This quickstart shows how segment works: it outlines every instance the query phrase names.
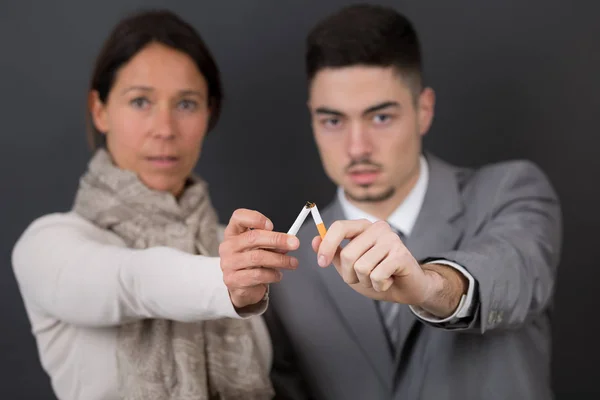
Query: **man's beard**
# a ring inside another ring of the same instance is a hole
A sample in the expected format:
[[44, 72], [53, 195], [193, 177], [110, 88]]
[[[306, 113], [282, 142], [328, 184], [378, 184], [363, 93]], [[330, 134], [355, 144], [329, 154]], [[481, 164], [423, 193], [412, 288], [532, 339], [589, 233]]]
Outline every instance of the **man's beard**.
[[[390, 187], [390, 188], [381, 193], [375, 194], [358, 195], [354, 194], [347, 190], [345, 192], [346, 196], [351, 200], [358, 202], [369, 203], [375, 203], [384, 201], [390, 199], [394, 195], [396, 190], [394, 187]], [[367, 185], [362, 187], [368, 187]]]
[[[390, 188], [380, 193], [376, 194], [372, 194], [360, 195], [354, 194], [347, 190], [345, 190], [346, 196], [351, 200], [358, 202], [365, 202], [374, 203], [381, 202], [387, 200], [392, 197], [395, 193], [396, 189], [394, 187], [390, 187]], [[365, 166], [375, 167], [377, 170], [381, 170], [383, 167], [382, 165], [372, 161], [369, 157], [362, 157], [362, 158], [351, 160], [350, 164], [346, 168], [347, 174], [354, 167], [362, 165]], [[368, 184], [366, 185], [360, 185], [363, 189], [367, 189], [372, 185]]]

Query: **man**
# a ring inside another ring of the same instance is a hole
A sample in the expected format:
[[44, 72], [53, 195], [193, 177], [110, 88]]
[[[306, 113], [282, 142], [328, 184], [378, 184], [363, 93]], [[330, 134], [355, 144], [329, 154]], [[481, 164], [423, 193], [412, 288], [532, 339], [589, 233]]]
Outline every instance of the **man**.
[[326, 173], [339, 187], [337, 196], [321, 215], [329, 231], [321, 241], [312, 223], [306, 223], [299, 233], [300, 249], [293, 253], [301, 266], [295, 271], [285, 271], [282, 281], [271, 286], [267, 320], [274, 345], [273, 380], [280, 398], [349, 399], [550, 399], [550, 308], [561, 241], [561, 219], [558, 199], [543, 173], [530, 162], [516, 161], [489, 165], [476, 170], [456, 167], [422, 151], [422, 136], [428, 131], [434, 114], [434, 90], [424, 86], [418, 37], [408, 19], [391, 9], [366, 5], [347, 7], [319, 23], [308, 35], [306, 61], [309, 84], [309, 102], [314, 134]]

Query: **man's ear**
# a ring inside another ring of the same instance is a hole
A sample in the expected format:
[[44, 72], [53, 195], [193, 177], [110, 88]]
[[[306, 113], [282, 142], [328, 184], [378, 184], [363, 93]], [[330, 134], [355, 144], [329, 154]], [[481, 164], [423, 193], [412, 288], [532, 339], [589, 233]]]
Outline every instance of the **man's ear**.
[[435, 101], [435, 91], [431, 88], [425, 87], [419, 96], [418, 106], [418, 114], [420, 134], [425, 135], [429, 130], [434, 117]]
[[98, 131], [104, 134], [108, 131], [108, 122], [106, 109], [106, 105], [100, 99], [98, 91], [92, 89], [88, 96], [88, 108], [94, 125]]

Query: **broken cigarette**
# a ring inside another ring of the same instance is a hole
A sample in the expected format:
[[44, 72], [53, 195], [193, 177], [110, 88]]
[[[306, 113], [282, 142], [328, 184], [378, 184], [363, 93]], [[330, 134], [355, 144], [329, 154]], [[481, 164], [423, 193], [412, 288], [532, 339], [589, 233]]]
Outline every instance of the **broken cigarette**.
[[314, 221], [317, 227], [317, 229], [321, 238], [325, 238], [324, 237], [326, 233], [326, 229], [319, 212], [317, 207], [315, 203], [307, 202], [301, 211], [290, 229], [289, 228], [288, 234], [292, 235], [296, 235], [309, 213], [311, 213]]
[[310, 210], [318, 231], [321, 238], [323, 240], [327, 231], [321, 217], [317, 207], [315, 203], [311, 203]]
[[310, 210], [306, 205], [301, 211], [297, 217], [293, 224], [287, 233], [290, 235], [296, 235], [310, 211]]

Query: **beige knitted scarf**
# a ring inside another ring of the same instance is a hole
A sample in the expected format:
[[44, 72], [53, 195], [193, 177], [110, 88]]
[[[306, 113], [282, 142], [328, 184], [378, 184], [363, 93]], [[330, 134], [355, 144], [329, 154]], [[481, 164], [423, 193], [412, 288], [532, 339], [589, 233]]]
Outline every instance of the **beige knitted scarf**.
[[[117, 354], [120, 398], [127, 400], [156, 400], [253, 399], [260, 400], [273, 398], [273, 393], [267, 372], [258, 360], [258, 349], [248, 320], [223, 318], [223, 319], [188, 323], [156, 319], [146, 319], [124, 324], [119, 328]], [[156, 246], [168, 246], [189, 253], [216, 257], [218, 250], [217, 217], [211, 203], [205, 182], [193, 175], [186, 189], [178, 200], [168, 193], [151, 190], [142, 183], [134, 173], [117, 168], [106, 150], [100, 149], [95, 154], [81, 180], [73, 210], [101, 228], [117, 233], [130, 248], [141, 249]]]

